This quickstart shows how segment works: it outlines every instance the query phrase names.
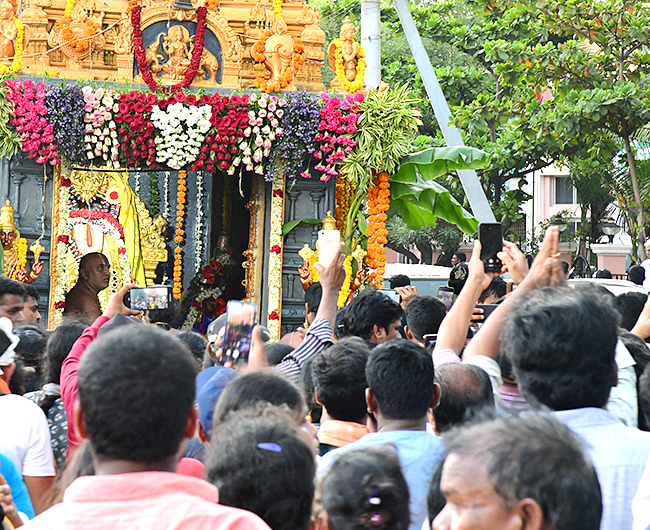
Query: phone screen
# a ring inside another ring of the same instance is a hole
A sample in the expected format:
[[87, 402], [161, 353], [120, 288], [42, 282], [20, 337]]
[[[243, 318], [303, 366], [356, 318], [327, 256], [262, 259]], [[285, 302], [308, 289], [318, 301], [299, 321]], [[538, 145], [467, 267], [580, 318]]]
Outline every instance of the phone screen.
[[443, 302], [448, 312], [449, 311], [454, 301], [455, 296], [453, 290], [447, 290], [443, 287], [438, 288], [437, 298]]
[[484, 262], [485, 272], [501, 272], [502, 264], [497, 255], [503, 248], [503, 236], [501, 223], [481, 223], [478, 230], [479, 238], [481, 245], [481, 260]]
[[392, 300], [398, 303], [400, 303], [400, 296], [395, 290], [391, 289], [378, 289], [378, 291], [387, 296]]
[[229, 361], [236, 362], [247, 362], [249, 356], [252, 338], [252, 332], [255, 324], [257, 307], [256, 304], [231, 300], [227, 305], [225, 331], [222, 349], [221, 363]]
[[127, 294], [128, 298], [125, 302], [131, 309], [140, 310], [145, 310], [168, 309], [171, 292], [171, 286], [152, 286], [150, 287], [130, 289]]

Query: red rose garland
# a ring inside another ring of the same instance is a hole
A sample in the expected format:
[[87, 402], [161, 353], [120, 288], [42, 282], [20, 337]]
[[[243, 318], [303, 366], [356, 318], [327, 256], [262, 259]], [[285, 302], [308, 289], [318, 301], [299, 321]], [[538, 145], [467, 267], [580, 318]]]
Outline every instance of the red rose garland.
[[156, 152], [154, 139], [155, 127], [151, 120], [151, 111], [156, 102], [156, 96], [152, 94], [142, 94], [132, 90], [127, 94], [119, 95], [118, 111], [114, 116], [114, 121], [118, 127], [117, 131], [120, 148], [120, 160], [123, 166], [132, 167], [153, 168], [157, 167], [156, 158]]
[[138, 67], [144, 81], [153, 92], [161, 91], [176, 92], [182, 89], [187, 88], [191, 85], [197, 73], [203, 51], [204, 45], [205, 30], [207, 11], [207, 7], [201, 7], [197, 8], [197, 25], [194, 48], [192, 52], [192, 58], [183, 82], [170, 86], [166, 87], [160, 84], [154, 77], [148, 67], [142, 37], [142, 31], [140, 27], [140, 19], [142, 6], [134, 6], [131, 12], [131, 19], [133, 30], [133, 35], [134, 51]]

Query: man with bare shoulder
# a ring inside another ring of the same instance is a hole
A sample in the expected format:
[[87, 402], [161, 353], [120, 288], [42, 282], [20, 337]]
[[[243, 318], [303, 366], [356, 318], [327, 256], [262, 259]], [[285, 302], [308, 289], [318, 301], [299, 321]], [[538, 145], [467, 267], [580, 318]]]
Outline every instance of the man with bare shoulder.
[[110, 278], [110, 264], [107, 257], [101, 253], [88, 253], [81, 260], [79, 266], [79, 278], [76, 284], [66, 295], [64, 316], [72, 316], [89, 325], [93, 323], [102, 313], [98, 294], [109, 286]]

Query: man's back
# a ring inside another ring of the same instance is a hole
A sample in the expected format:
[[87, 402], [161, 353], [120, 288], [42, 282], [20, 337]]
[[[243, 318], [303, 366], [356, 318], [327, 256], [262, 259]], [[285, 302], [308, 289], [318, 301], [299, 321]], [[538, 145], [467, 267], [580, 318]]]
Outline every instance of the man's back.
[[601, 487], [603, 502], [602, 530], [621, 530], [632, 529], [632, 514], [631, 505], [650, 454], [650, 434], [624, 425], [607, 411], [597, 408], [583, 408], [556, 412], [557, 417], [569, 427], [584, 441], [586, 449], [596, 469]]
[[111, 475], [82, 477], [74, 481], [65, 492], [63, 502], [51, 508], [23, 527], [27, 530], [45, 529], [50, 530], [102, 530], [106, 529], [139, 530], [151, 528], [157, 530], [199, 530], [203, 529], [268, 530], [268, 526], [257, 515], [238, 509], [218, 505], [218, 491], [214, 486], [200, 479], [164, 472], [141, 472]]
[[334, 460], [346, 452], [367, 447], [378, 448], [384, 446], [394, 446], [397, 450], [405, 479], [409, 486], [411, 509], [411, 523], [410, 530], [419, 530], [427, 516], [426, 497], [431, 479], [436, 468], [444, 458], [444, 452], [441, 439], [425, 431], [408, 431], [404, 430], [373, 433], [369, 434], [357, 441], [329, 452], [321, 458], [318, 468], [318, 476], [325, 476]]

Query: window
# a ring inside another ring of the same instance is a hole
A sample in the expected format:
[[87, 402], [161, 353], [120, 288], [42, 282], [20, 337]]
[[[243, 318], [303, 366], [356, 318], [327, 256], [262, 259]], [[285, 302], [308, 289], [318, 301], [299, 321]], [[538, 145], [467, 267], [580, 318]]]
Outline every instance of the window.
[[576, 204], [575, 195], [575, 190], [568, 177], [554, 177], [554, 202], [556, 205], [563, 204]]

